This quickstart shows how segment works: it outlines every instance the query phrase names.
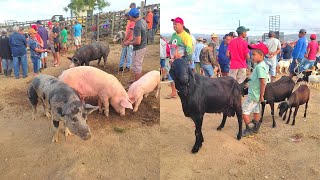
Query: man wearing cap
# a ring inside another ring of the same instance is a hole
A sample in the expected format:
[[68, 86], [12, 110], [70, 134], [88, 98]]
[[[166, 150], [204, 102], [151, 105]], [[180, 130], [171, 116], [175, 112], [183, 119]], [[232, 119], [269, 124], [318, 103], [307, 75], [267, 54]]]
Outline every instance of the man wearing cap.
[[293, 60], [290, 65], [290, 77], [292, 78], [294, 76], [296, 67], [298, 63], [301, 64], [303, 60], [307, 50], [307, 39], [305, 38], [306, 32], [306, 30], [305, 29], [301, 29], [298, 35], [299, 39], [296, 44], [294, 48], [292, 53], [293, 59]]
[[249, 54], [248, 43], [244, 40], [247, 36], [247, 31], [249, 31], [249, 29], [244, 27], [245, 26], [242, 26], [238, 27], [236, 31], [237, 31], [238, 37], [231, 40], [229, 45], [227, 51], [226, 55], [230, 58], [230, 68], [229, 75], [235, 79], [238, 83], [242, 83], [245, 80], [246, 76], [246, 71], [247, 67], [246, 60], [250, 58]]
[[218, 59], [219, 64], [221, 69], [222, 76], [228, 76], [230, 69], [230, 60], [228, 56], [226, 54], [228, 47], [229, 44], [232, 38], [233, 37], [229, 35], [231, 34], [226, 34], [224, 38], [224, 40], [221, 44], [219, 48]]
[[203, 48], [200, 53], [200, 58], [201, 68], [203, 69], [205, 76], [212, 78], [214, 78], [214, 66], [218, 66], [218, 63], [216, 59], [214, 59], [213, 54], [213, 48], [216, 46], [212, 43], [209, 43], [208, 47]]
[[148, 8], [147, 10], [147, 14], [145, 18], [146, 23], [147, 21], [148, 29], [148, 33], [147, 44], [152, 43], [153, 43], [152, 37], [152, 33], [153, 19], [153, 14], [151, 8]]
[[125, 46], [133, 45], [133, 56], [132, 54], [133, 65], [132, 69], [134, 73], [134, 81], [138, 80], [141, 77], [142, 73], [142, 65], [146, 51], [147, 39], [147, 24], [145, 20], [140, 18], [139, 15], [140, 13], [138, 9], [134, 8], [132, 8], [129, 12], [128, 14], [131, 21], [135, 22], [135, 25], [133, 31], [133, 37], [134, 35], [133, 41], [127, 41], [122, 44]]
[[27, 77], [28, 69], [26, 52], [27, 42], [25, 36], [20, 33], [19, 34], [20, 30], [19, 27], [15, 26], [13, 28], [13, 33], [10, 35], [9, 40], [10, 45], [12, 53], [13, 58], [13, 62], [14, 74], [16, 79], [19, 79], [20, 68], [20, 64], [22, 68], [23, 78], [25, 78]]
[[206, 47], [205, 46], [203, 43], [203, 41], [204, 41], [202, 37], [199, 37], [197, 40], [197, 44], [195, 45], [195, 49], [193, 53], [192, 58], [194, 66], [193, 70], [194, 69], [196, 73], [201, 74], [202, 74], [201, 71], [200, 57], [201, 50]]
[[[242, 133], [242, 137], [246, 137], [258, 132], [261, 124], [260, 119], [260, 103], [264, 102], [264, 95], [266, 83], [268, 76], [268, 68], [264, 60], [264, 56], [268, 54], [268, 47], [262, 43], [258, 43], [260, 44], [252, 45], [248, 46], [249, 49], [252, 49], [252, 61], [257, 64], [254, 69], [250, 77], [249, 85], [248, 90], [248, 95], [246, 99], [242, 105], [243, 112], [242, 116], [244, 121], [246, 125], [246, 129]], [[253, 113], [253, 119], [254, 120], [250, 121], [250, 114]]]
[[236, 33], [234, 32], [229, 32], [229, 37], [230, 35], [232, 40], [233, 38], [237, 37]]
[[265, 62], [269, 67], [269, 73], [271, 77], [271, 82], [274, 82], [276, 79], [276, 74], [277, 58], [277, 54], [279, 54], [281, 50], [281, 45], [280, 41], [276, 38], [275, 37], [275, 33], [272, 31], [270, 31], [268, 35], [269, 39], [266, 41], [266, 45], [268, 48], [269, 52], [266, 56]]
[[81, 38], [82, 30], [82, 26], [83, 25], [79, 24], [78, 20], [75, 20], [75, 25], [73, 26], [74, 40], [77, 51], [80, 47], [81, 45]]
[[315, 64], [316, 58], [317, 53], [319, 48], [318, 43], [316, 40], [316, 34], [311, 34], [310, 36], [310, 40], [311, 40], [308, 44], [307, 48], [307, 52], [305, 56], [306, 60], [305, 58], [304, 60], [301, 67], [300, 66], [300, 71], [304, 71], [308, 69]]
[[[37, 31], [41, 38], [43, 42], [43, 44], [42, 48], [46, 50], [47, 48], [48, 35], [48, 31], [44, 28], [42, 23], [39, 19], [36, 23], [37, 27]], [[41, 53], [41, 59], [43, 68], [47, 68], [47, 63], [46, 65], [47, 57], [47, 52], [43, 52], [45, 53]]]
[[31, 27], [28, 31], [29, 36], [30, 34], [30, 38], [28, 42], [28, 43], [30, 50], [31, 58], [33, 65], [34, 72], [34, 76], [36, 76], [39, 72], [40, 68], [39, 63], [40, 63], [41, 53], [46, 52], [48, 52], [48, 50], [41, 49], [40, 45], [36, 38], [36, 36], [37, 32], [32, 28]]
[[[10, 77], [12, 72], [12, 54], [9, 42], [9, 38], [7, 35], [7, 30], [4, 28], [1, 29], [0, 44], [0, 59], [2, 59], [2, 64], [4, 72], [4, 74], [6, 77]], [[0, 67], [1, 68], [1, 65]], [[1, 72], [1, 69], [0, 70]]]
[[54, 48], [56, 60], [54, 63], [55, 68], [56, 67], [60, 65], [60, 53], [59, 55], [60, 49], [60, 34], [61, 30], [59, 26], [59, 22], [57, 21], [53, 21], [55, 26], [52, 29], [52, 31], [54, 39]]
[[211, 35], [211, 40], [215, 47], [213, 49], [213, 55], [216, 60], [217, 58], [217, 53], [218, 55], [217, 51], [218, 53], [217, 49], [220, 45], [219, 44], [219, 36], [217, 34], [213, 33]]
[[127, 19], [126, 34], [123, 41], [122, 49], [119, 66], [119, 71], [124, 71], [123, 66], [126, 58], [126, 70], [129, 71], [130, 71], [131, 64], [132, 60], [132, 54], [133, 46], [131, 45], [127, 46], [123, 44], [125, 44], [132, 41], [133, 39], [133, 32], [135, 24], [135, 22], [130, 20], [128, 13], [129, 13], [129, 10], [125, 10], [125, 16]]

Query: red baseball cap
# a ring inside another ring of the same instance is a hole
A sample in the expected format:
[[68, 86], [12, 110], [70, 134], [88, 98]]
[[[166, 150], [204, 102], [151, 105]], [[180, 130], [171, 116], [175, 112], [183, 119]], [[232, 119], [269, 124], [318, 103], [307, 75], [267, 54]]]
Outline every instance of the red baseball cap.
[[257, 43], [259, 44], [249, 45], [248, 44], [248, 48], [251, 49], [257, 49], [261, 50], [264, 54], [264, 55], [268, 54], [269, 50], [268, 52], [268, 48], [265, 44], [261, 43]]
[[311, 33], [310, 38], [315, 39], [316, 39], [316, 34], [312, 34]]
[[48, 21], [48, 26], [53, 24], [52, 23], [51, 21]]
[[174, 19], [171, 19], [172, 22], [180, 23], [180, 24], [184, 25], [184, 22], [182, 18], [178, 17]]

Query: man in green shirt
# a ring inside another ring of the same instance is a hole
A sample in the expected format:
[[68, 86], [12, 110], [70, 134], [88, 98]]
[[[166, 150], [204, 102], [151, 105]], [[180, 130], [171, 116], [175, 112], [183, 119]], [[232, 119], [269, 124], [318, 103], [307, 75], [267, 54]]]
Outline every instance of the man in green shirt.
[[67, 35], [68, 37], [67, 32], [67, 27], [65, 27], [61, 32], [60, 36], [61, 34], [62, 49], [62, 53], [61, 51], [62, 56], [66, 56], [67, 54]]
[[[253, 71], [250, 77], [249, 85], [248, 90], [248, 96], [242, 106], [243, 112], [243, 119], [246, 125], [246, 129], [243, 131], [242, 136], [245, 137], [253, 134], [258, 133], [259, 127], [260, 129], [261, 122], [259, 122], [260, 118], [260, 102], [264, 102], [264, 94], [265, 90], [266, 82], [268, 78], [268, 68], [264, 60], [265, 55], [268, 54], [268, 49], [266, 45], [261, 43], [254, 45], [249, 45], [248, 48], [252, 50], [252, 61], [258, 64], [256, 66]], [[253, 111], [254, 116], [252, 121], [250, 123], [250, 115]]]

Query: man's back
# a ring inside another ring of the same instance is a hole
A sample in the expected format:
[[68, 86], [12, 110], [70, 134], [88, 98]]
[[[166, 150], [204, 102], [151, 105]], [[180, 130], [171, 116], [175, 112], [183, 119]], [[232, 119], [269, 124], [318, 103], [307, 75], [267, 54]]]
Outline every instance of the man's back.
[[283, 50], [283, 59], [291, 59], [292, 58], [292, 54], [293, 48], [289, 45], [287, 45]]
[[299, 59], [304, 59], [304, 56], [307, 50], [307, 41], [305, 37], [304, 36], [300, 38], [297, 42], [293, 50], [293, 51], [292, 55], [294, 60]]
[[78, 23], [79, 24], [77, 24], [73, 27], [74, 31], [74, 36], [77, 37], [81, 37], [82, 26]]
[[26, 54], [26, 39], [23, 35], [16, 32], [14, 32], [9, 38], [10, 46], [12, 51], [12, 55], [15, 57], [20, 56], [22, 56]]
[[247, 67], [246, 62], [246, 54], [248, 54], [249, 53], [248, 44], [243, 38], [239, 37], [238, 38], [234, 38], [234, 39], [230, 41], [230, 43], [228, 47], [228, 49], [230, 52], [230, 69], [234, 69], [245, 68]]
[[140, 45], [133, 45], [133, 49], [134, 51], [142, 49], [146, 47], [147, 41], [147, 24], [145, 20], [141, 19], [140, 19], [135, 23], [134, 32], [134, 37], [138, 37], [141, 36], [141, 41]]
[[277, 51], [278, 47], [280, 50], [281, 46], [280, 41], [278, 39], [274, 38], [271, 38], [267, 40], [266, 45], [267, 46], [270, 53], [272, 53], [276, 51]]
[[42, 26], [41, 25], [38, 29], [38, 33], [40, 36], [43, 42], [43, 48], [45, 48], [46, 50], [47, 46], [48, 35], [48, 31]]
[[193, 61], [196, 62], [200, 62], [200, 58], [199, 60], [200, 54], [202, 49], [206, 47], [205, 46], [202, 42], [200, 42], [195, 45], [195, 49], [193, 53], [194, 53], [194, 57]]
[[1, 35], [0, 38], [0, 57], [4, 59], [12, 59], [11, 54], [11, 50], [9, 42], [9, 40], [8, 36], [5, 35]]

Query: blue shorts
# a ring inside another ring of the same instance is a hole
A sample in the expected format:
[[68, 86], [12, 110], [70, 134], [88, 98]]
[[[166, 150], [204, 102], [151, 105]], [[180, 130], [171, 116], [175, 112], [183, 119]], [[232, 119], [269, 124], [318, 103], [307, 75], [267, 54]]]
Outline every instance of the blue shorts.
[[201, 64], [201, 66], [205, 74], [205, 76], [206, 76], [210, 77], [214, 75], [214, 69], [211, 64], [207, 65], [203, 64]]
[[163, 68], [164, 68], [166, 63], [165, 60], [166, 59], [160, 59], [160, 67]]
[[230, 64], [220, 64], [221, 72], [224, 73], [229, 73], [230, 69]]
[[275, 59], [264, 58], [266, 59], [264, 60], [266, 64], [269, 69], [269, 74], [272, 76], [276, 76], [276, 72], [277, 60]]

